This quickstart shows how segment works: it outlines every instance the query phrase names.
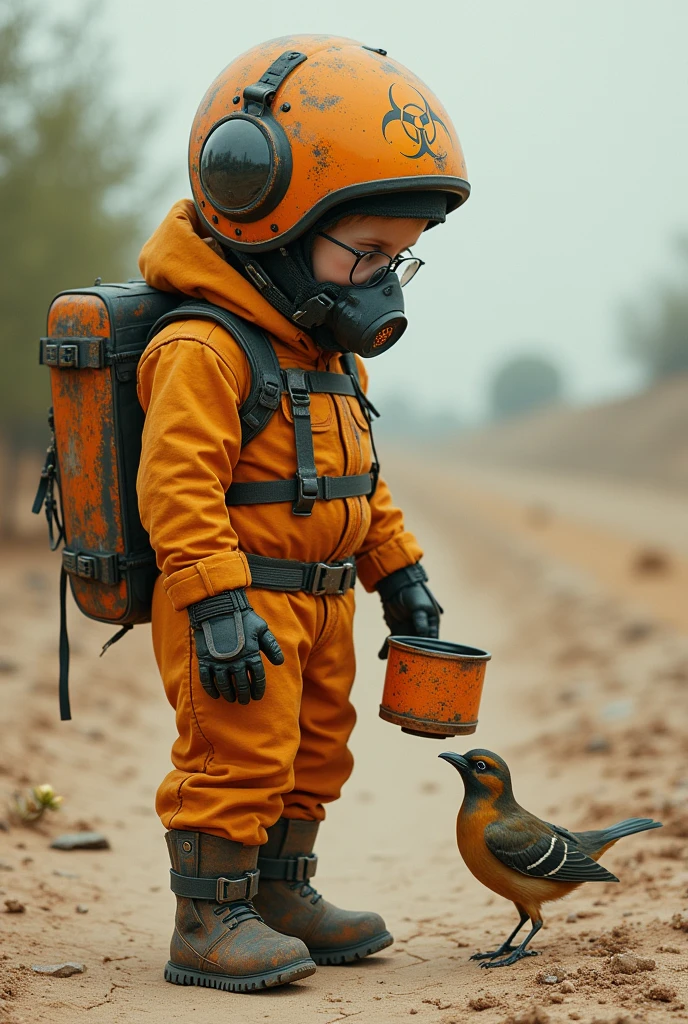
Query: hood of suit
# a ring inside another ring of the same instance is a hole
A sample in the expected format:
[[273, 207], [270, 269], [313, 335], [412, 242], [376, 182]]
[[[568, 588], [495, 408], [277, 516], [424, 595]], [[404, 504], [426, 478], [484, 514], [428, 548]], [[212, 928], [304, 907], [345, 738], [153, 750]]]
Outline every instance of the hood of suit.
[[207, 237], [191, 200], [184, 199], [177, 202], [144, 246], [139, 257], [139, 267], [147, 285], [168, 292], [179, 292], [194, 298], [201, 298], [224, 308], [256, 324], [296, 352], [312, 354], [317, 359], [318, 348], [313, 340], [298, 327], [275, 309], [250, 282], [229, 264], [217, 250], [217, 244]]

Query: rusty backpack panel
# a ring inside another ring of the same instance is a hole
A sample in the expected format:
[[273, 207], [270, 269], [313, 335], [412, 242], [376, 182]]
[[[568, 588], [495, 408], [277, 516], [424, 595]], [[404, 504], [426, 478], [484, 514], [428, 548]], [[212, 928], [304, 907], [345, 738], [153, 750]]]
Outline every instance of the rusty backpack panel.
[[59, 482], [63, 516], [58, 526], [63, 538], [62, 566], [69, 579], [75, 601], [82, 613], [100, 621], [129, 625], [149, 620], [150, 595], [156, 572], [154, 556], [138, 515], [135, 485], [144, 416], [136, 397], [136, 366], [146, 344], [149, 331], [159, 317], [180, 302], [180, 296], [161, 293], [138, 281], [124, 284], [102, 285], [59, 293], [48, 313], [48, 336], [40, 340], [40, 361], [50, 368], [52, 400], [52, 467], [50, 452], [36, 504], [45, 503], [48, 514], [57, 511], [51, 488], [55, 479]]
[[138, 514], [136, 484], [144, 415], [136, 396], [136, 367], [155, 321], [182, 301], [182, 297], [153, 290], [140, 280], [61, 292], [52, 302], [48, 316], [48, 333], [40, 342], [40, 362], [50, 368], [53, 407], [50, 412], [51, 440], [33, 509], [36, 513], [45, 507], [53, 550], [63, 542], [60, 593], [60, 708], [62, 720], [71, 718], [68, 691], [69, 645], [66, 624], [66, 584], [68, 579], [79, 611], [96, 620], [121, 626], [116, 639], [136, 623], [149, 621], [151, 595], [157, 572], [154, 555]]

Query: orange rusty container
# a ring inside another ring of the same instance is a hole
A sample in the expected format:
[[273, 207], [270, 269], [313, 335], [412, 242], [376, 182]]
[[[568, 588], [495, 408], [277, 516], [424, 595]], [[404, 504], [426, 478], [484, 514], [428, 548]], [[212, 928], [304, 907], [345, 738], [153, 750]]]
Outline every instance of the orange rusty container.
[[383, 696], [379, 714], [384, 720], [401, 727], [402, 731], [410, 734], [444, 739], [456, 735], [472, 734], [476, 731], [478, 714], [486, 666], [491, 657], [490, 653], [477, 648], [423, 637], [393, 636], [388, 639], [389, 651]]

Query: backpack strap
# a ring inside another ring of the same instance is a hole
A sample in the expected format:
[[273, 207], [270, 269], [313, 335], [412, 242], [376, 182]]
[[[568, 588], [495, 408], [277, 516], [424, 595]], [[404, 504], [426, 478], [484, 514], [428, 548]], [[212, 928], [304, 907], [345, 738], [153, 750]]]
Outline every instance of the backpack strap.
[[315, 463], [310, 410], [310, 393], [325, 393], [357, 397], [369, 425], [377, 411], [364, 394], [360, 385], [358, 365], [352, 352], [343, 354], [341, 360], [343, 373], [304, 370], [297, 368], [282, 369], [270, 340], [262, 329], [225, 309], [205, 301], [191, 301], [183, 303], [166, 313], [156, 322], [149, 335], [149, 340], [168, 323], [191, 317], [210, 320], [224, 326], [241, 347], [249, 363], [251, 382], [249, 394], [239, 411], [242, 428], [242, 448], [267, 426], [279, 405], [282, 393], [289, 395], [293, 417], [297, 463], [296, 477], [291, 479], [231, 484], [226, 496], [226, 505], [274, 503], [291, 500], [293, 514], [310, 516], [316, 500], [372, 495], [376, 488], [379, 469], [372, 433], [373, 461], [371, 472], [357, 476], [319, 477]]
[[369, 494], [369, 501], [375, 492], [379, 478], [380, 468], [379, 461], [375, 444], [372, 423], [373, 417], [379, 418], [380, 414], [364, 392], [361, 386], [359, 369], [355, 354], [347, 351], [341, 357], [340, 362], [352, 383], [363, 413], [369, 425], [371, 445], [373, 458], [371, 468], [372, 489]]
[[149, 340], [163, 328], [167, 323], [187, 318], [199, 318], [213, 321], [226, 328], [245, 354], [251, 371], [251, 384], [249, 394], [239, 411], [242, 428], [242, 448], [255, 438], [267, 425], [279, 405], [282, 391], [282, 378], [280, 365], [273, 347], [264, 330], [223, 308], [207, 302], [192, 301], [184, 303], [165, 314], [156, 322], [149, 335]]

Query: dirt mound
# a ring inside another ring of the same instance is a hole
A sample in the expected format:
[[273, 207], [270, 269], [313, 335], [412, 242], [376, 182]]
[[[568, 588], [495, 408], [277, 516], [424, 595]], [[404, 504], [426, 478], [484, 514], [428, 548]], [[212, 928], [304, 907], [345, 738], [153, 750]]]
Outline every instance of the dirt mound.
[[547, 470], [570, 471], [609, 475], [675, 487], [688, 488], [688, 373], [670, 378], [642, 393], [620, 401], [581, 408], [556, 408], [513, 420], [460, 438], [452, 443], [452, 451], [462, 457]]

